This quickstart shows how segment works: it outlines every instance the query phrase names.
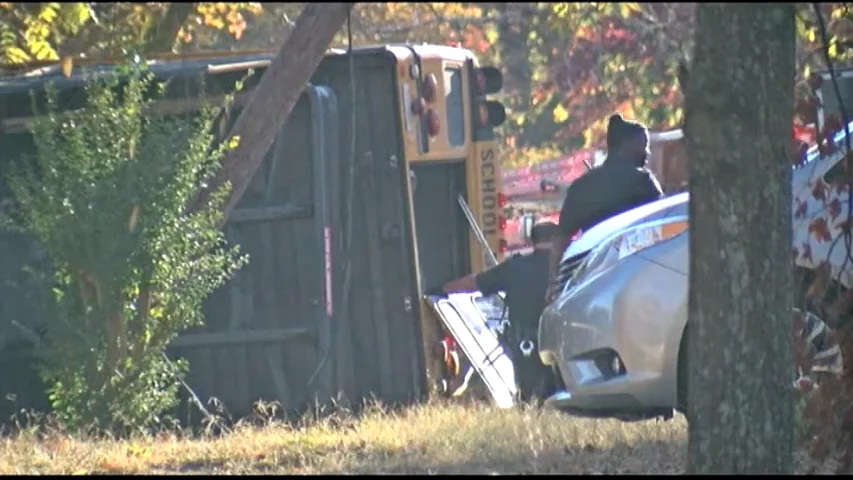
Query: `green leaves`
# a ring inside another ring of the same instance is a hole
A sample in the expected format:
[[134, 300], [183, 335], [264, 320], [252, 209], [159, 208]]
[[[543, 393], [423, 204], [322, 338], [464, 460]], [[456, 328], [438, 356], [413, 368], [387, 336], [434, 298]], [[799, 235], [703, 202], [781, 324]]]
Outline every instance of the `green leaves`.
[[[219, 109], [208, 108], [191, 117], [144, 116], [156, 99], [147, 99], [149, 91], [165, 92], [153, 86], [153, 77], [134, 61], [121, 70], [126, 75], [87, 81], [85, 109], [61, 112], [54, 88], [46, 89], [47, 108], [30, 127], [36, 143], [36, 154], [16, 161], [8, 180], [19, 209], [20, 224], [39, 241], [56, 267], [53, 284], [57, 312], [47, 329], [51, 345], [43, 375], [52, 384], [51, 397], [55, 409], [73, 427], [95, 422], [138, 429], [155, 423], [174, 405], [178, 374], [162, 357], [166, 346], [179, 332], [202, 323], [202, 301], [248, 260], [234, 247], [228, 247], [217, 225], [221, 215], [215, 202], [208, 209], [189, 214], [184, 210], [202, 183], [215, 174], [228, 144], [213, 145], [212, 129]], [[214, 196], [220, 203], [225, 189]]]
[[640, 12], [642, 8], [639, 3], [631, 2], [623, 2], [618, 4], [619, 8], [619, 12], [622, 18], [628, 18], [635, 13]]

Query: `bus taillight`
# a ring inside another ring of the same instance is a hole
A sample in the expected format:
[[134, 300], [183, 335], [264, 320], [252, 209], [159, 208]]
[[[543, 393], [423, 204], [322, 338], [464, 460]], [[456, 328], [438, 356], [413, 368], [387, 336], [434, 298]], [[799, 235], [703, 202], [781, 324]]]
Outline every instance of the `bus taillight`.
[[411, 105], [411, 111], [414, 115], [419, 116], [423, 115], [426, 110], [426, 101], [422, 98], [417, 98], [412, 100]]
[[498, 193], [497, 198], [497, 200], [498, 208], [503, 209], [507, 205], [508, 201], [507, 197], [506, 195], [502, 193]]
[[475, 78], [476, 94], [480, 95], [484, 94], [486, 88], [487, 80], [486, 74], [481, 70], [477, 69], [475, 73]]
[[487, 105], [483, 103], [478, 105], [478, 119], [479, 121], [478, 126], [481, 128], [485, 127], [489, 125], [489, 113]]
[[437, 89], [437, 82], [435, 77], [432, 73], [424, 79], [423, 86], [423, 91], [422, 95], [425, 100], [429, 103], [433, 103], [435, 101]]
[[431, 108], [426, 111], [424, 115], [424, 119], [426, 123], [427, 132], [430, 137], [435, 137], [439, 132], [441, 123], [438, 114]]

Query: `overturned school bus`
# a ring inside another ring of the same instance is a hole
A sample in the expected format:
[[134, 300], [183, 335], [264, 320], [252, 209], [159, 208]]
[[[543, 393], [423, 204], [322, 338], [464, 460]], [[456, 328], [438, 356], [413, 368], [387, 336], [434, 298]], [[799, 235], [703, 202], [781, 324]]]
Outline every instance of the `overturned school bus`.
[[[181, 335], [172, 345], [170, 355], [189, 359], [191, 367], [186, 383], [200, 400], [217, 397], [232, 415], [248, 414], [256, 401], [278, 401], [285, 410], [300, 409], [341, 396], [354, 403], [372, 396], [389, 403], [405, 403], [424, 397], [438, 377], [443, 363], [431, 353], [441, 331], [438, 316], [424, 299], [423, 292], [459, 275], [482, 270], [502, 247], [501, 229], [500, 166], [493, 130], [505, 118], [502, 105], [485, 97], [502, 88], [499, 70], [479, 67], [473, 54], [465, 49], [430, 45], [384, 45], [327, 53], [225, 226], [227, 237], [250, 255], [250, 263], [207, 301], [205, 326]], [[22, 339], [37, 328], [39, 299], [35, 298], [21, 271], [44, 264], [44, 254], [31, 240], [9, 232], [0, 232], [0, 396], [17, 399], [15, 406], [4, 405], [3, 411], [39, 405], [44, 390], [21, 365]], [[163, 115], [185, 114], [221, 97], [251, 70], [255, 71], [222, 121], [220, 134], [226, 135], [273, 56], [267, 52], [219, 53], [159, 56], [148, 60], [150, 72], [159, 80], [168, 80], [167, 96], [151, 112]], [[39, 92], [52, 81], [67, 109], [80, 108], [85, 77], [113, 72], [113, 63], [80, 61], [68, 79], [53, 65], [18, 66], [19, 75], [0, 79], [0, 171], [9, 159], [34, 148], [24, 125], [31, 112], [29, 91]], [[0, 182], [0, 202], [10, 194]], [[471, 229], [465, 206], [479, 228]]]

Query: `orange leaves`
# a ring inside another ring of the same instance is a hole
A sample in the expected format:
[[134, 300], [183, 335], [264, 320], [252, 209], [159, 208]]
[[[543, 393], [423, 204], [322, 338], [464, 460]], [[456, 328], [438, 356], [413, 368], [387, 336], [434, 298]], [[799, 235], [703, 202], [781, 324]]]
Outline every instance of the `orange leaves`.
[[812, 190], [812, 196], [816, 199], [820, 201], [826, 201], [826, 186], [825, 182], [821, 179], [817, 179], [814, 183]]
[[[455, 46], [455, 42], [463, 43], [463, 34], [469, 43], [464, 47], [477, 51], [485, 51], [485, 42], [492, 44], [494, 39], [489, 40], [489, 32], [483, 32], [489, 22], [481, 21], [485, 8], [476, 4], [454, 3], [366, 3], [356, 3], [353, 9], [353, 18], [358, 20], [359, 28], [354, 33], [357, 42], [386, 43], [427, 43], [446, 44]], [[480, 57], [481, 62], [487, 60]]]
[[70, 56], [66, 56], [61, 58], [60, 63], [60, 68], [65, 78], [70, 78], [73, 68], [73, 58]]
[[[243, 11], [259, 15], [263, 10], [262, 4], [255, 2], [242, 2], [232, 3], [218, 2], [216, 3], [201, 3], [197, 5], [196, 12], [197, 16], [196, 23], [202, 25], [218, 30], [225, 30], [237, 40], [241, 38], [244, 32], [247, 27], [247, 23], [243, 15]], [[183, 36], [191, 38], [191, 31], [185, 31]]]
[[535, 88], [532, 93], [531, 100], [532, 105], [538, 105], [547, 100], [551, 93], [544, 88]]
[[216, 4], [210, 4], [200, 3], [197, 9], [199, 16], [198, 22], [215, 29], [222, 29], [225, 27], [225, 23], [218, 9]]
[[613, 27], [615, 26], [611, 23], [608, 28], [604, 33], [604, 38], [611, 41], [617, 41], [631, 42], [636, 39], [636, 35], [632, 32], [625, 28]]
[[[598, 145], [603, 131], [598, 123], [614, 111], [622, 109], [634, 110], [629, 116], [645, 123], [653, 129], [665, 129], [676, 128], [680, 119], [681, 96], [676, 84], [674, 64], [678, 61], [668, 48], [666, 53], [660, 52], [661, 38], [650, 33], [655, 30], [646, 22], [657, 22], [651, 18], [667, 18], [672, 19], [666, 26], [667, 43], [677, 45], [688, 41], [692, 32], [692, 8], [685, 9], [677, 4], [655, 4], [661, 6], [651, 7], [646, 4], [637, 5], [637, 10], [626, 11], [632, 21], [627, 21], [617, 8], [605, 8], [600, 4], [571, 4], [572, 15], [566, 15], [561, 29], [566, 31], [567, 45], [555, 59], [551, 74], [564, 93], [563, 104], [569, 109], [573, 123], [569, 131], [563, 133], [570, 137], [579, 129], [586, 135], [586, 146]], [[638, 15], [634, 13], [648, 8], [661, 10], [654, 15]]]
[[832, 238], [826, 218], [819, 217], [814, 219], [809, 223], [808, 231], [818, 242], [830, 242]]
[[242, 34], [246, 27], [246, 22], [242, 15], [239, 11], [232, 11], [227, 14], [226, 19], [228, 22], [228, 31], [233, 35], [235, 39], [239, 40], [242, 36]]
[[481, 54], [487, 52], [491, 46], [491, 45], [485, 35], [483, 29], [470, 24], [466, 26], [463, 36], [462, 44], [464, 48], [467, 48]]
[[[829, 185], [819, 178], [812, 182], [811, 196], [822, 203], [826, 214], [810, 219], [808, 227], [809, 235], [820, 242], [828, 242], [832, 240], [831, 228], [845, 232], [849, 231], [851, 227], [850, 219], [845, 215], [843, 202], [837, 194], [845, 187], [833, 184], [836, 195], [829, 196]], [[804, 219], [808, 214], [808, 202], [796, 197], [793, 200], [793, 219]]]
[[841, 213], [842, 206], [840, 201], [838, 198], [834, 198], [827, 206], [827, 210], [829, 215], [832, 220], [835, 220]]
[[591, 28], [582, 25], [577, 28], [574, 33], [575, 35], [575, 39], [590, 39], [594, 36]]

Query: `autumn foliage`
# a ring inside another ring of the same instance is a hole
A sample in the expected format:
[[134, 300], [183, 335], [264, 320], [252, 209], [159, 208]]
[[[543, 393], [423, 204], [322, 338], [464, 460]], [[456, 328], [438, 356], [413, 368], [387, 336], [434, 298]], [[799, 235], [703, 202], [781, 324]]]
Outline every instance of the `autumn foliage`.
[[[823, 378], [818, 389], [801, 388], [805, 439], [812, 455], [820, 461], [835, 456], [839, 461], [838, 471], [849, 473], [853, 464], [853, 362], [853, 326], [848, 322], [853, 304], [853, 293], [843, 288], [838, 280], [839, 270], [849, 269], [853, 243], [853, 211], [849, 208], [853, 193], [850, 187], [853, 178], [848, 150], [853, 139], [842, 133], [845, 121], [838, 113], [828, 115], [820, 122], [818, 112], [823, 106], [817, 91], [832, 95], [837, 84], [827, 84], [827, 78], [814, 72], [816, 68], [825, 69], [829, 61], [836, 70], [848, 64], [850, 57], [845, 38], [851, 38], [852, 11], [847, 4], [819, 4], [821, 19], [810, 7], [802, 10], [798, 18], [801, 47], [799, 54], [802, 67], [796, 100], [797, 112], [792, 149], [795, 169], [809, 168], [808, 145], [815, 145], [815, 157], [823, 159], [830, 158], [838, 163], [827, 174], [810, 176], [808, 188], [794, 193], [793, 204], [794, 223], [807, 223], [808, 238], [792, 250], [799, 263], [818, 265], [807, 277], [804, 302], [823, 318], [831, 329], [823, 335], [837, 341], [844, 362], [842, 375]], [[827, 259], [815, 257], [819, 246], [829, 246], [828, 252], [843, 252], [844, 264], [833, 269]], [[810, 365], [799, 344], [798, 366], [808, 372]], [[820, 35], [819, 20], [826, 22], [830, 35], [827, 39]], [[852, 119], [845, 110], [852, 105], [846, 105], [841, 109], [848, 122]], [[795, 319], [795, 332], [800, 326]]]
[[[517, 166], [545, 162], [587, 147], [601, 147], [607, 115], [617, 111], [658, 131], [681, 126], [683, 97], [677, 80], [679, 63], [690, 63], [695, 3], [443, 3], [357, 3], [352, 11], [352, 34], [355, 45], [403, 42], [425, 42], [460, 46], [476, 52], [481, 63], [501, 67], [505, 81], [501, 100], [507, 108], [508, 120], [500, 127], [507, 165]], [[198, 2], [180, 11], [174, 3], [22, 3], [0, 2], [0, 74], [23, 62], [118, 56], [127, 51], [159, 52], [154, 40], [166, 24], [175, 23], [174, 33], [166, 42], [176, 52], [273, 48], [290, 29], [303, 4], [246, 2], [232, 3]], [[853, 3], [797, 4], [798, 77], [794, 100], [797, 107], [790, 147], [794, 169], [805, 169], [812, 145], [822, 159], [846, 150], [846, 140], [835, 141], [844, 125], [840, 115], [828, 115], [821, 124], [816, 113], [822, 105], [817, 93], [827, 80], [814, 72], [827, 69], [827, 56], [838, 69], [852, 64], [853, 50]], [[833, 245], [833, 249], [846, 249], [852, 266], [853, 213], [846, 205], [853, 202], [851, 156], [842, 158], [839, 175], [812, 178], [806, 190], [793, 192], [793, 220], [807, 223], [808, 239], [793, 246], [794, 256], [802, 262], [821, 265], [817, 245]], [[853, 376], [823, 381], [818, 389], [805, 393], [814, 451], [818, 456], [849, 447], [853, 429]], [[832, 271], [818, 267], [807, 299], [820, 307], [837, 336], [846, 362], [853, 361], [853, 328], [843, 321], [849, 317], [851, 298], [846, 292], [832, 294]], [[821, 37], [814, 4], [827, 24], [828, 38]], [[342, 29], [335, 42], [344, 44], [348, 32]], [[852, 448], [845, 469], [853, 462]], [[808, 370], [806, 359], [798, 362]]]

